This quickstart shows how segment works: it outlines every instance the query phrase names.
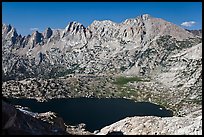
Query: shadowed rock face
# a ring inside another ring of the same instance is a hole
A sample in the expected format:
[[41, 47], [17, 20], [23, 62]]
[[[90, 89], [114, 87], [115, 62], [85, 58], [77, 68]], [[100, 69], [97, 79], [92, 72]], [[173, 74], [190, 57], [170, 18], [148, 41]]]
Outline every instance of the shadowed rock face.
[[105, 135], [125, 135], [120, 131], [112, 131], [114, 132], [110, 132]]
[[48, 39], [52, 36], [53, 32], [51, 28], [47, 28], [44, 33], [43, 35], [44, 39]]
[[6, 129], [11, 127], [11, 125], [12, 127], [16, 119], [17, 111], [18, 110], [14, 109], [16, 108], [8, 104], [3, 101], [2, 102], [2, 129]]
[[13, 106], [3, 101], [2, 102], [2, 130], [3, 130], [2, 134], [11, 135], [68, 135], [68, 133], [62, 128], [61, 127], [54, 124], [53, 125], [49, 123], [33, 117], [30, 115], [24, 113], [17, 109]]

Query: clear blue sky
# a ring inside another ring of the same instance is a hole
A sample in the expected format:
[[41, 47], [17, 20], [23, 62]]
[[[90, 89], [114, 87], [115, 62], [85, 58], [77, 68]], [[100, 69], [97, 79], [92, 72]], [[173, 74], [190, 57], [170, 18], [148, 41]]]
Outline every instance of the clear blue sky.
[[[140, 15], [145, 14], [149, 14], [154, 17], [162, 18], [175, 24], [183, 27], [189, 29], [202, 29], [202, 2], [2, 2], [2, 21], [6, 24], [10, 24], [16, 28], [18, 33], [24, 35], [30, 34], [36, 27], [40, 32], [44, 31], [47, 27], [64, 29], [70, 21], [75, 21], [79, 22], [86, 27], [91, 24], [95, 20], [111, 20], [117, 23], [120, 23], [129, 18], [134, 18]], [[187, 27], [180, 25], [184, 22], [189, 22], [183, 25], [192, 25], [191, 27]], [[191, 24], [189, 23], [191, 20]]]

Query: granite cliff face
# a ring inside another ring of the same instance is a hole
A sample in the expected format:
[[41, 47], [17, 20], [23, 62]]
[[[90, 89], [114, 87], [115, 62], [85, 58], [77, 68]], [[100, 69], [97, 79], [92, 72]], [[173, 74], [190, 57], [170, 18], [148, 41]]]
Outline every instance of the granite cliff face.
[[[48, 28], [43, 32], [34, 31], [31, 35], [25, 36], [19, 35], [11, 25], [2, 24], [2, 75], [3, 83], [2, 85], [3, 95], [7, 97], [28, 98], [35, 98], [41, 101], [53, 98], [80, 97], [123, 97], [132, 99], [138, 101], [148, 101], [164, 105], [169, 108], [174, 110], [176, 115], [187, 115], [201, 108], [202, 96], [202, 37], [196, 33], [188, 31], [162, 19], [153, 17], [147, 14], [145, 14], [132, 19], [128, 19], [121, 23], [115, 23], [109, 20], [101, 21], [95, 21], [86, 28], [81, 24], [77, 22], [70, 22], [65, 29], [54, 29]], [[119, 87], [113, 84], [117, 76], [130, 77], [130, 76], [143, 78], [141, 80], [125, 84], [125, 86]]]

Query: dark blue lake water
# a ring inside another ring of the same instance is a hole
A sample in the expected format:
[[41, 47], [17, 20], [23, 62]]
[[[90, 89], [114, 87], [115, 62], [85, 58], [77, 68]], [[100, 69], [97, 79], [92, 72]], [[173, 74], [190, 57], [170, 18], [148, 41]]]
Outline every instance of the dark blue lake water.
[[100, 129], [115, 122], [130, 116], [152, 116], [169, 117], [173, 116], [173, 115], [172, 111], [167, 110], [164, 108], [158, 105], [147, 102], [135, 102], [131, 100], [125, 99], [119, 99], [121, 98], [114, 99], [102, 98], [104, 99], [92, 98], [71, 98], [67, 99], [53, 99], [42, 103], [37, 101], [33, 99], [10, 99], [12, 103], [13, 104], [17, 104], [25, 107], [26, 106], [30, 108], [33, 112], [43, 112], [52, 111], [58, 113], [64, 120], [67, 124], [74, 125], [81, 123], [85, 123], [86, 125], [86, 129], [92, 132], [96, 130]]

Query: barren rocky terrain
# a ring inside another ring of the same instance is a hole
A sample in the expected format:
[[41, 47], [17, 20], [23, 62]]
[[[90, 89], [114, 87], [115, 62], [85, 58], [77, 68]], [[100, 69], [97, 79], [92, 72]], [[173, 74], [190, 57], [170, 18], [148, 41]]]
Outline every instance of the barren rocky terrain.
[[201, 111], [195, 111], [194, 113], [185, 117], [171, 117], [164, 118], [151, 116], [139, 117], [138, 116], [132, 117], [128, 117], [109, 126], [105, 127], [98, 132], [97, 135], [105, 135], [112, 132], [122, 132], [123, 135], [201, 135], [202, 133], [202, 120]]

